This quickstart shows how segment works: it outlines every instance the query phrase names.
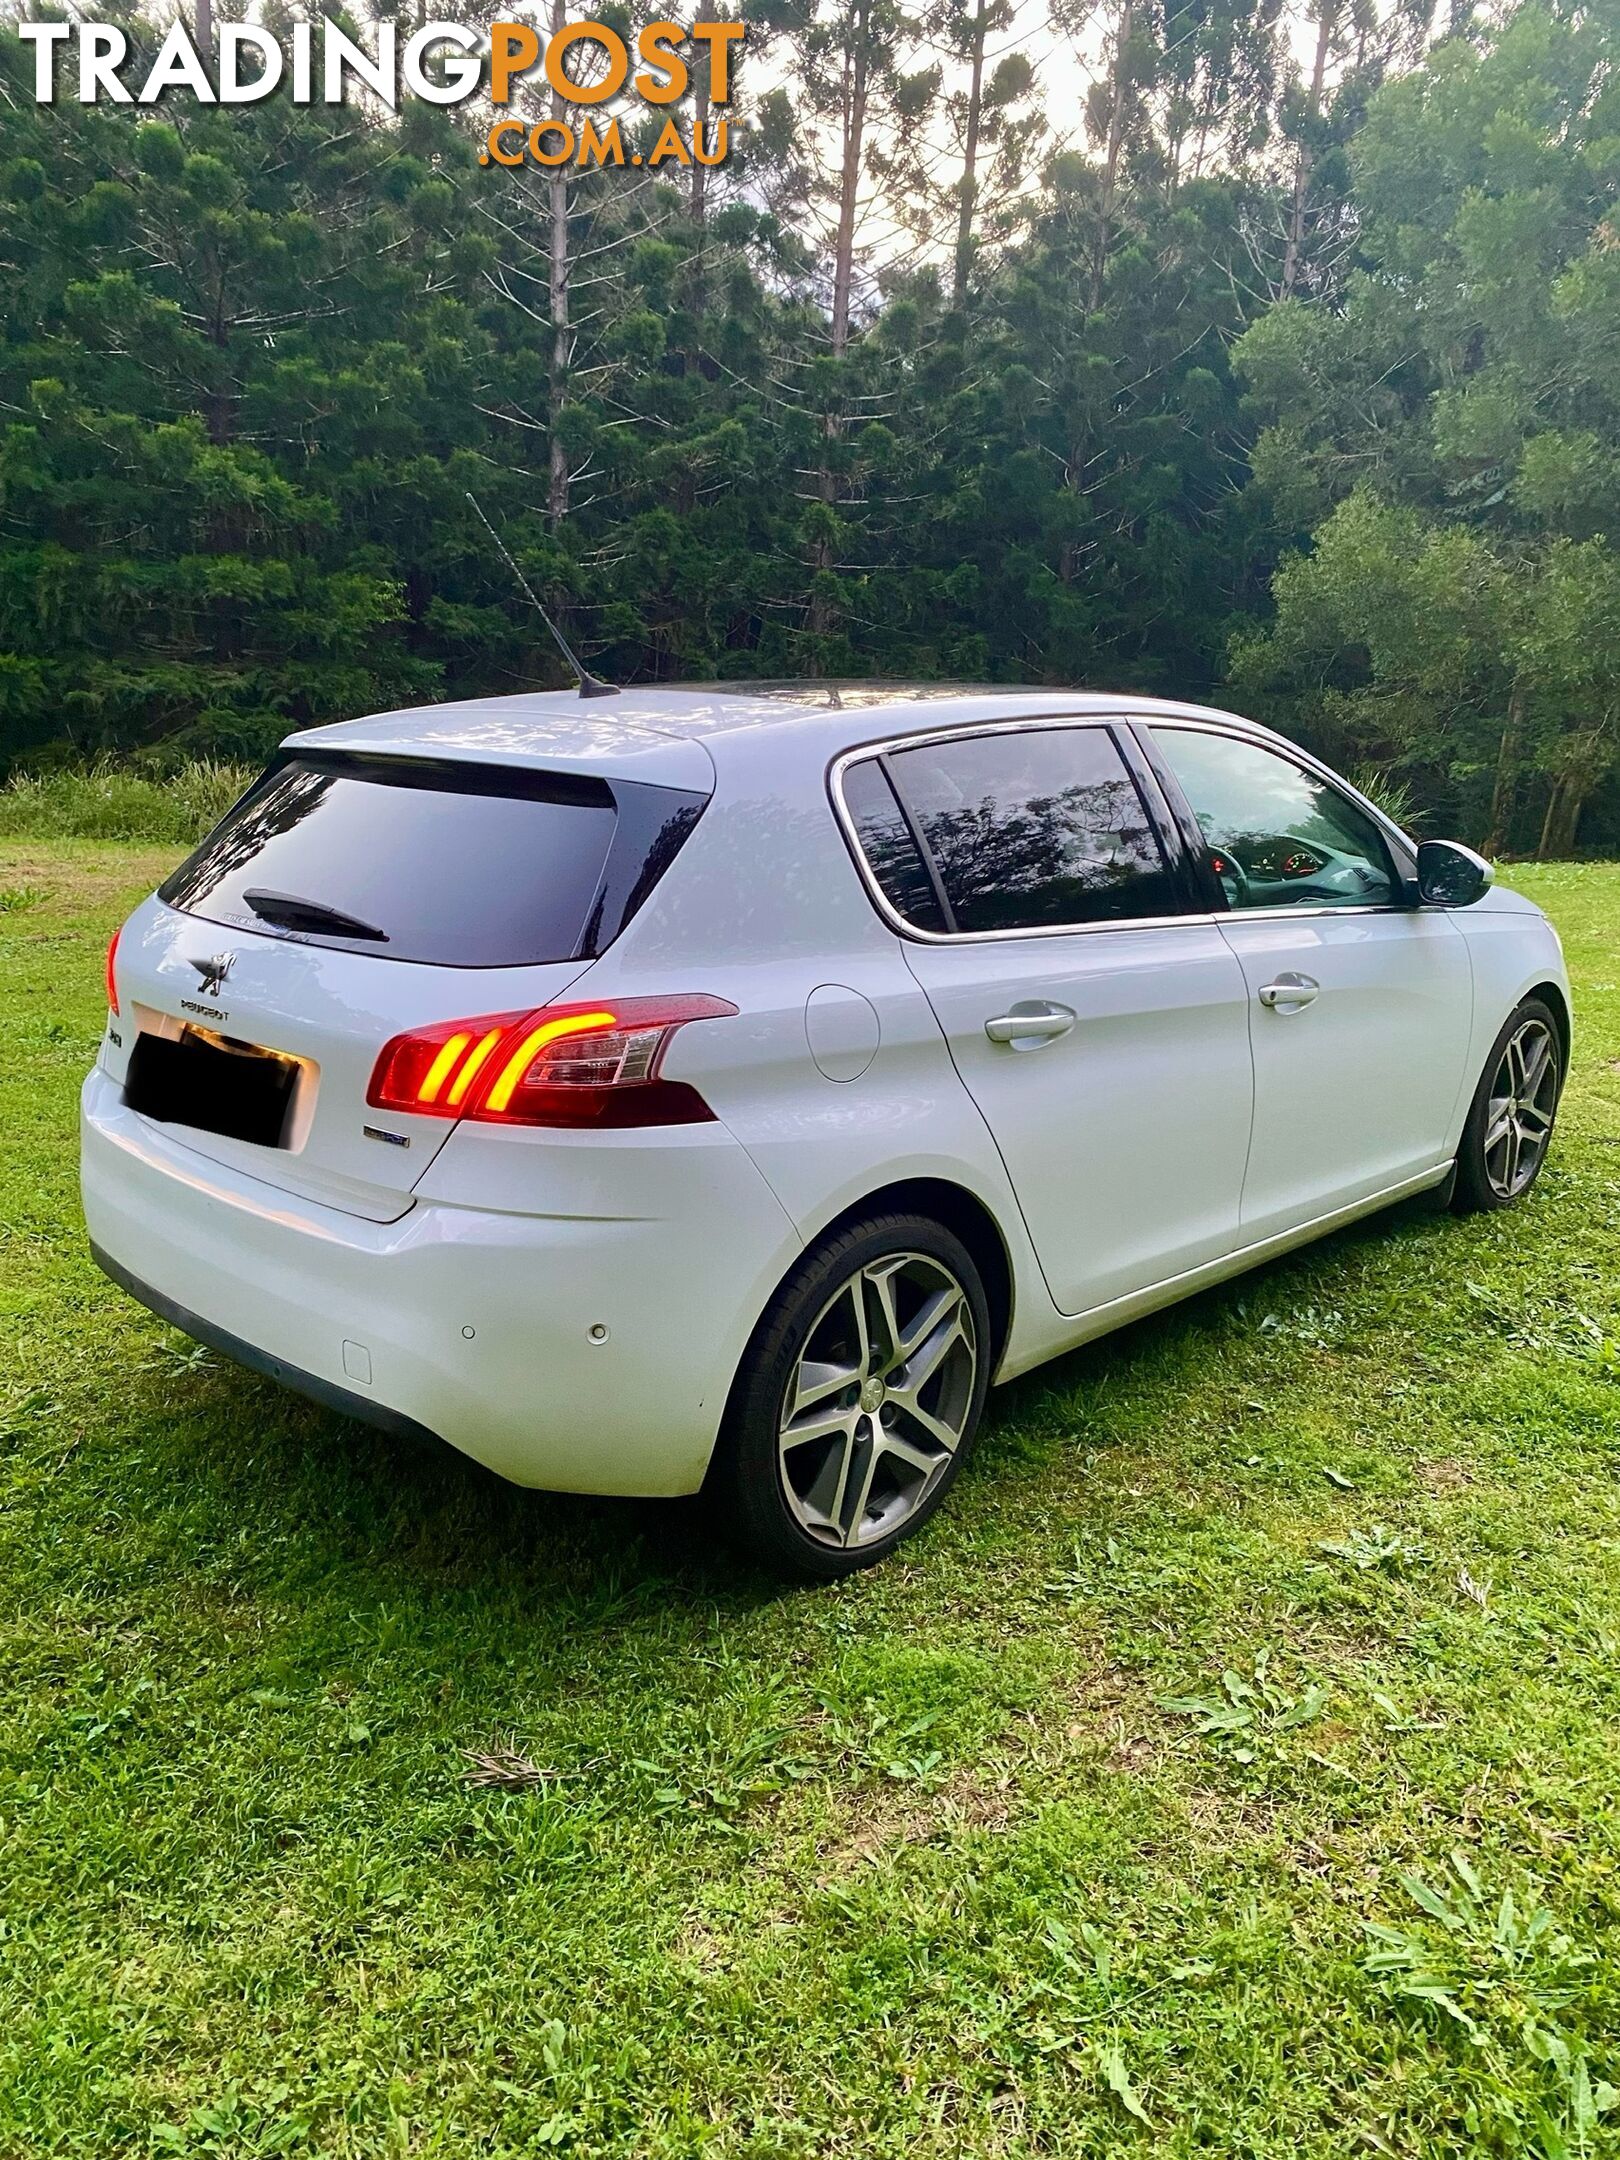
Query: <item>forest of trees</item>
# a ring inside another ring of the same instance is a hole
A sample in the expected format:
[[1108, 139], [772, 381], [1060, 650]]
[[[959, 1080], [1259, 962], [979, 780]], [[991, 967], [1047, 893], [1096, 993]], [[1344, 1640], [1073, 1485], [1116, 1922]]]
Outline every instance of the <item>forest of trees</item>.
[[[34, 103], [32, 51], [0, 33], [0, 767], [103, 753], [260, 755], [291, 727], [434, 698], [558, 685], [563, 671], [465, 498], [473, 490], [593, 668], [619, 681], [791, 675], [955, 678], [1151, 690], [1227, 702], [1275, 722], [1409, 806], [1418, 825], [1514, 853], [1566, 854], [1620, 845], [1620, 2], [1365, 0], [761, 0], [737, 74], [727, 163], [587, 173], [479, 165], [488, 108], [252, 105]], [[154, 50], [163, 25], [117, 5], [102, 9]], [[656, 136], [666, 115], [623, 104], [624, 134]]]

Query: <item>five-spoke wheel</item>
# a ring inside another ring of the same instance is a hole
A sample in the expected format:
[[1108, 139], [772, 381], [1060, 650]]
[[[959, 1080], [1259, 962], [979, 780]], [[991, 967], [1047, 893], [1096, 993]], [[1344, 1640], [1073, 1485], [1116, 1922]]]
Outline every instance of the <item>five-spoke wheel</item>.
[[1506, 1201], [1517, 1197], [1534, 1179], [1551, 1137], [1559, 1090], [1559, 1059], [1556, 1038], [1544, 1020], [1536, 1017], [1525, 1019], [1511, 1034], [1492, 1079], [1483, 1145], [1486, 1174], [1493, 1192]]
[[710, 1480], [747, 1544], [771, 1565], [824, 1580], [870, 1564], [932, 1515], [970, 1448], [982, 1411], [994, 1350], [990, 1312], [980, 1270], [959, 1237], [941, 1224], [919, 1215], [895, 1215], [853, 1224], [802, 1260], [779, 1291], [745, 1354]]
[[1501, 1209], [1525, 1196], [1541, 1171], [1551, 1139], [1563, 1081], [1564, 1047], [1557, 1017], [1540, 997], [1525, 999], [1510, 1016], [1493, 1044], [1471, 1106], [1458, 1152], [1455, 1203], [1463, 1211]]
[[837, 1287], [811, 1325], [785, 1394], [779, 1429], [780, 1472], [787, 1504], [808, 1535], [835, 1547], [857, 1546], [887, 1536], [927, 1500], [961, 1443], [977, 1395], [978, 1333], [966, 1290], [948, 1266], [928, 1253], [894, 1253], [855, 1270]]

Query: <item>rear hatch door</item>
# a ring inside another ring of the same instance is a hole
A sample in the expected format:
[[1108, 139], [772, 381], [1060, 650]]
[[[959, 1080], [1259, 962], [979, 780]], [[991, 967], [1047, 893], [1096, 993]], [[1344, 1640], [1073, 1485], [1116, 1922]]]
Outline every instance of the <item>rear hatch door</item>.
[[365, 1099], [379, 1053], [392, 1036], [449, 1020], [525, 1012], [559, 999], [650, 889], [649, 858], [661, 870], [702, 809], [703, 796], [664, 785], [502, 765], [302, 750], [283, 756], [124, 929], [116, 962], [121, 1014], [110, 1030], [104, 1060], [131, 1105], [186, 1148], [272, 1184], [379, 1221], [396, 1218], [453, 1127], [450, 1119], [373, 1110]]

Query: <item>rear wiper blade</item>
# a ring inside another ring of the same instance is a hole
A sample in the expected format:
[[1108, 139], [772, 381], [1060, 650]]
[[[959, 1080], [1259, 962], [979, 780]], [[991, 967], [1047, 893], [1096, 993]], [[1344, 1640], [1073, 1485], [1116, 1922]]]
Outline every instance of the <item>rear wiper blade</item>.
[[389, 942], [388, 934], [380, 928], [316, 900], [255, 888], [245, 890], [242, 896], [253, 912], [267, 921], [289, 929], [319, 932], [356, 939]]

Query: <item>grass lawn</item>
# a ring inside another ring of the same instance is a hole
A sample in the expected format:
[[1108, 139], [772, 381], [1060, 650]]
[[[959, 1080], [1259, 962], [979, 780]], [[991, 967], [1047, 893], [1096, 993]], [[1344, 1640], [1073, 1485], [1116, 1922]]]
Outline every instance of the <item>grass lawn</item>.
[[[1413, 1212], [1380, 1219], [1081, 1353], [1003, 1392], [948, 1514], [897, 1563], [832, 1590], [785, 1592], [732, 1566], [691, 1508], [558, 1499], [509, 1489], [448, 1451], [417, 1451], [331, 1416], [190, 1345], [114, 1291], [87, 1260], [76, 1207], [74, 1105], [101, 1026], [106, 934], [175, 851], [12, 839], [0, 843], [0, 1162], [0, 2160], [59, 2154], [689, 2155], [1562, 2154], [1620, 2151], [1620, 867], [1556, 866], [1514, 873], [1559, 922], [1578, 984], [1578, 1047], [1558, 1147], [1533, 1201], [1511, 1216], [1458, 1222]], [[541, 1773], [527, 1790], [471, 1786], [465, 1750], [513, 1748]]]

